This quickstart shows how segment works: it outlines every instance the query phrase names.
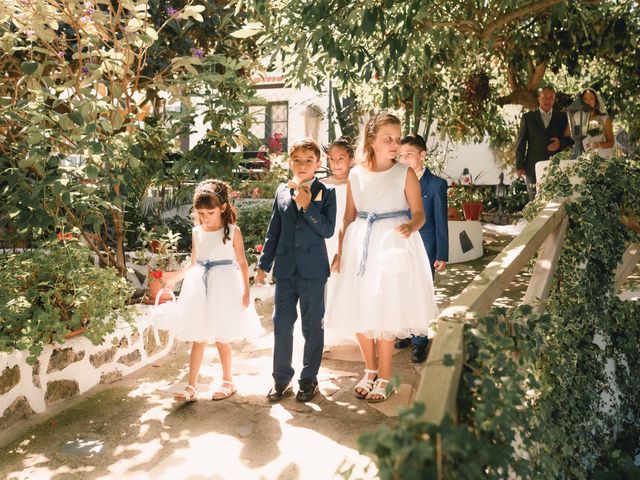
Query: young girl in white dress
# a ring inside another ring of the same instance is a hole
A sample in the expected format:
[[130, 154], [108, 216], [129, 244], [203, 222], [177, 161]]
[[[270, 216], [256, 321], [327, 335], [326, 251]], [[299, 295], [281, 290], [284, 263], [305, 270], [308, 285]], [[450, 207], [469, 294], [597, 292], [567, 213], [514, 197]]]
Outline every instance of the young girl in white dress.
[[[343, 136], [323, 148], [328, 160], [328, 165], [332, 175], [322, 180], [323, 183], [333, 188], [336, 195], [336, 225], [341, 225], [346, 205], [347, 183], [349, 174], [354, 158], [354, 149], [350, 138]], [[339, 228], [337, 228], [333, 236], [325, 241], [327, 249], [328, 258], [332, 261], [338, 250], [338, 244]]]
[[[350, 138], [343, 136], [323, 148], [328, 160], [328, 165], [332, 175], [322, 180], [323, 183], [333, 188], [336, 195], [336, 228], [332, 237], [325, 240], [329, 261], [332, 262], [338, 250], [339, 227], [342, 223], [346, 205], [347, 184], [349, 173], [353, 163], [354, 157], [354, 148]], [[325, 305], [332, 294], [332, 291], [336, 285], [338, 274], [333, 271], [331, 275], [327, 280], [325, 299]], [[330, 330], [325, 330], [325, 343], [328, 347], [342, 343], [340, 338], [335, 338]]]
[[[340, 272], [336, 286], [328, 300], [325, 328], [333, 335], [339, 334], [343, 338], [356, 337], [365, 363], [365, 374], [355, 388], [356, 397], [372, 402], [381, 402], [388, 398], [386, 387], [392, 375], [392, 360], [394, 337], [425, 336], [439, 314], [434, 295], [433, 281], [426, 252], [418, 232], [424, 221], [424, 215], [419, 182], [413, 170], [395, 160], [400, 147], [401, 129], [399, 118], [387, 113], [381, 113], [370, 118], [363, 132], [361, 153], [358, 164], [349, 174], [345, 214], [339, 236], [338, 250], [331, 269]], [[406, 213], [411, 210], [411, 221]]]
[[193, 200], [194, 219], [197, 225], [192, 231], [191, 264], [164, 286], [170, 289], [184, 278], [180, 295], [177, 301], [178, 318], [175, 323], [176, 336], [181, 340], [193, 342], [191, 352], [188, 384], [183, 391], [175, 395], [175, 399], [183, 401], [196, 401], [198, 394], [196, 386], [206, 344], [215, 343], [219, 354], [223, 373], [222, 383], [215, 389], [212, 400], [226, 399], [236, 391], [232, 376], [230, 342], [260, 335], [262, 331], [259, 317], [250, 302], [248, 269], [241, 232], [235, 224], [236, 213], [229, 201], [229, 188], [226, 183], [216, 180], [208, 180], [200, 183], [195, 190]]

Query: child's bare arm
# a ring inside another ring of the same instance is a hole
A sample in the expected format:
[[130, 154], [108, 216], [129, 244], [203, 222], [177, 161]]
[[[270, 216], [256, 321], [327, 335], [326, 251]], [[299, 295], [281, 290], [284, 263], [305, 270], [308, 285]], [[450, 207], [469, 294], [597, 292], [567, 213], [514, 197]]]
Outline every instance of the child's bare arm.
[[177, 274], [171, 278], [171, 280], [165, 282], [164, 286], [169, 289], [173, 289], [177, 283], [184, 279], [187, 273], [193, 266], [197, 264], [195, 246], [195, 238], [192, 238], [192, 242], [191, 261], [189, 265], [185, 267], [181, 270], [175, 273]]
[[236, 231], [233, 238], [233, 245], [237, 262], [242, 275], [243, 285], [243, 306], [247, 307], [249, 304], [249, 276], [248, 265], [245, 254], [243, 238], [240, 229], [236, 227]]
[[341, 225], [338, 236], [338, 249], [331, 265], [331, 271], [340, 272], [340, 263], [343, 240], [347, 227], [355, 220], [357, 213], [353, 199], [350, 185], [350, 181], [347, 181], [347, 188], [345, 212], [343, 217], [341, 220]]
[[397, 227], [396, 230], [402, 237], [407, 237], [412, 233], [418, 230], [424, 225], [425, 219], [422, 201], [419, 181], [415, 173], [412, 169], [408, 169], [405, 185], [405, 195], [411, 211], [411, 220]]

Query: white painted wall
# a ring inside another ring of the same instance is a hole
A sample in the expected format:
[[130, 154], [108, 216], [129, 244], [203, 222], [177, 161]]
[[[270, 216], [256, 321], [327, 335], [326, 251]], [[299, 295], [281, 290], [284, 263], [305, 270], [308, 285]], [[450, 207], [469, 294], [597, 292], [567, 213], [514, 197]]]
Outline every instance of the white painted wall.
[[[324, 114], [317, 126], [317, 135], [316, 140], [321, 144], [326, 144], [328, 140], [328, 129], [327, 114], [329, 106], [329, 96], [325, 93], [319, 93], [308, 87], [298, 89], [290, 88], [258, 88], [257, 95], [268, 102], [276, 102], [285, 101], [289, 104], [288, 127], [288, 135], [289, 145], [306, 137], [309, 132], [313, 130], [308, 113], [308, 107], [315, 106]], [[479, 144], [475, 143], [451, 143], [451, 149], [443, 176], [455, 179], [461, 177], [464, 167], [468, 168], [473, 178], [482, 172], [477, 181], [480, 184], [498, 184], [501, 171], [496, 165], [494, 153], [487, 142]], [[194, 145], [206, 134], [206, 126], [199, 117], [196, 122], [195, 133], [190, 136], [190, 146]], [[521, 110], [519, 106], [508, 106], [503, 109], [505, 119], [518, 122]], [[515, 179], [515, 172], [509, 171], [504, 171], [505, 177], [504, 182], [509, 183]], [[443, 142], [436, 137], [432, 137], [427, 141], [431, 145], [434, 141]], [[336, 135], [340, 136], [340, 129], [336, 122]]]
[[308, 87], [299, 89], [287, 88], [259, 89], [257, 95], [269, 102], [287, 101], [289, 103], [288, 132], [289, 145], [306, 137], [310, 126], [310, 119], [307, 118], [307, 108], [313, 106], [318, 107], [324, 114], [318, 125], [318, 136], [314, 139], [321, 144], [326, 144], [328, 141], [328, 128], [327, 115], [329, 104], [328, 99], [328, 95], [321, 94]]

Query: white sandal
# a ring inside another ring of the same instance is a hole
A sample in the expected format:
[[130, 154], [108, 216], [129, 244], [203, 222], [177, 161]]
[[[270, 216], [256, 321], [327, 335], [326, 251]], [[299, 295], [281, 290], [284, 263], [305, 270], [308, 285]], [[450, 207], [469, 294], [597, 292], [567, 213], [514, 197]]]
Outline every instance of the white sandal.
[[[365, 374], [360, 381], [354, 388], [357, 399], [365, 399], [370, 393], [374, 386], [375, 378], [373, 379], [368, 378], [368, 374], [373, 374], [377, 375], [378, 370], [365, 369], [364, 370]], [[359, 393], [358, 390], [362, 390], [366, 393]]]
[[[389, 382], [389, 380], [378, 377], [376, 380], [373, 388], [367, 396], [365, 400], [369, 403], [379, 403], [387, 400], [391, 394], [395, 391], [392, 389], [387, 395], [386, 387]], [[376, 396], [380, 398], [369, 398]]]
[[[216, 388], [213, 393], [212, 400], [216, 401], [223, 400], [229, 397], [234, 394], [238, 390], [236, 390], [232, 381], [223, 380], [222, 385]], [[225, 384], [231, 387], [231, 388], [224, 387]], [[221, 396], [215, 396], [217, 395], [223, 395]]]
[[195, 387], [191, 385], [187, 385], [182, 392], [176, 393], [174, 396], [174, 400], [179, 400], [185, 402], [192, 402], [197, 400], [198, 391]]

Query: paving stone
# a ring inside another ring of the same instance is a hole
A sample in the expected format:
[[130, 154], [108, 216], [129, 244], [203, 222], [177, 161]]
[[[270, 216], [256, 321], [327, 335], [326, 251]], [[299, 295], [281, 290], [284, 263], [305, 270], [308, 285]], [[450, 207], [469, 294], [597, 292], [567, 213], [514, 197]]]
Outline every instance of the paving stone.
[[367, 405], [376, 410], [389, 417], [396, 417], [400, 414], [398, 411], [400, 407], [410, 405], [413, 395], [414, 388], [408, 384], [401, 384], [398, 388], [396, 392], [391, 395], [386, 401], [378, 403], [367, 403]]
[[65, 442], [62, 447], [62, 453], [73, 456], [81, 456], [90, 457], [102, 453], [105, 445], [103, 441], [98, 439], [90, 439], [76, 438], [76, 439]]
[[247, 424], [242, 426], [236, 429], [236, 431], [240, 437], [245, 438], [249, 436], [253, 433], [255, 425], [254, 423], [249, 423]]

